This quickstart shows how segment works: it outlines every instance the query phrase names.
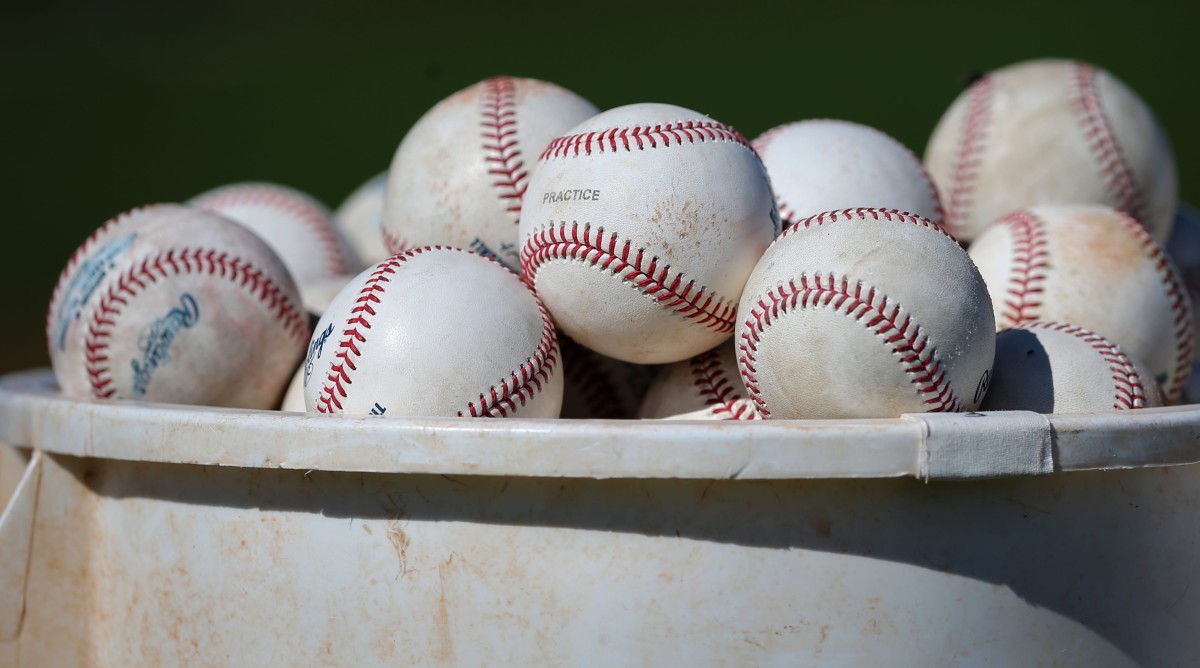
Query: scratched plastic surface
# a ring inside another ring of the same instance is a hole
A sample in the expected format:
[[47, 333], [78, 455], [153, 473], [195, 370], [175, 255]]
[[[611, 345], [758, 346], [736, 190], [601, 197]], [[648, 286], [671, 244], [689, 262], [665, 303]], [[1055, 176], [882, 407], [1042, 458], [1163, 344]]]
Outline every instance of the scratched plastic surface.
[[723, 425], [693, 422], [393, 421], [61, 400], [44, 371], [0, 378], [0, 492], [9, 498], [0, 529], [0, 666], [223, 665], [1022, 665], [1189, 665], [1200, 652], [1200, 587], [1191, 586], [1200, 556], [1200, 465], [1200, 411], [1181, 407], [1136, 415], [1053, 416], [1055, 473], [966, 481], [920, 481], [918, 462], [927, 425], [918, 417], [848, 422]]

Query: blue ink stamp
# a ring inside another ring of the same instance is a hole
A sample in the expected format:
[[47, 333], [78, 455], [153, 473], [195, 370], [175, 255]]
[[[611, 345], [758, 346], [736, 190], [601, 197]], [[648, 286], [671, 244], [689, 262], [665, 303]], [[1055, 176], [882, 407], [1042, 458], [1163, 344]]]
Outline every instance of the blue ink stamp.
[[370, 411], [369, 414], [373, 416], [382, 416], [386, 413], [386, 408], [381, 406], [377, 401], [373, 407]]
[[99, 249], [80, 265], [68, 283], [62, 298], [61, 306], [53, 324], [52, 339], [58, 350], [64, 350], [67, 331], [73, 321], [80, 319], [83, 309], [115, 264], [116, 258], [125, 252], [134, 242], [138, 235], [132, 234], [124, 237], [113, 239]]
[[504, 242], [500, 246], [500, 253], [498, 254], [484, 242], [477, 237], [468, 245], [468, 249], [480, 255], [494, 259], [500, 262], [511, 269], [520, 265], [519, 251], [516, 244]]
[[315, 361], [321, 357], [323, 353], [323, 348], [326, 342], [333, 330], [332, 322], [327, 328], [314, 338], [309, 347], [305, 364], [303, 386], [307, 387], [314, 368]]
[[201, 315], [196, 301], [190, 293], [183, 293], [179, 307], [174, 307], [164, 316], [158, 319], [143, 331], [138, 341], [138, 348], [142, 354], [141, 360], [130, 360], [134, 374], [133, 393], [135, 397], [144, 396], [152, 375], [157, 368], [170, 362], [169, 348], [178, 332], [195, 324]]

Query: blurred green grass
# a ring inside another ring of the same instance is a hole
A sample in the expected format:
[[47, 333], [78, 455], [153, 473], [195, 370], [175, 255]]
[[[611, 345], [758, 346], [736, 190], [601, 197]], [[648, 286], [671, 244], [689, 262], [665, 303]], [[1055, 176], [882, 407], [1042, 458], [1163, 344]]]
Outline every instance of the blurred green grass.
[[0, 7], [1, 190], [7, 235], [0, 248], [9, 344], [0, 356], [0, 372], [47, 364], [42, 323], [53, 282], [69, 254], [89, 232], [115, 213], [146, 202], [183, 200], [217, 184], [256, 178], [303, 188], [334, 207], [361, 182], [385, 168], [405, 130], [436, 101], [487, 76], [503, 73], [551, 80], [578, 92], [602, 108], [638, 101], [670, 102], [703, 111], [752, 137], [775, 124], [808, 117], [837, 117], [871, 124], [892, 134], [921, 154], [931, 129], [969, 75], [1028, 58], [1050, 56], [1083, 58], [1108, 68], [1138, 91], [1155, 110], [1174, 143], [1183, 199], [1200, 203], [1200, 138], [1194, 119], [1194, 9], [1184, 4], [1103, 2], [911, 3], [851, 2], [770, 6], [729, 2], [484, 5], [433, 3], [424, 5], [304, 2], [228, 3], [7, 3]]

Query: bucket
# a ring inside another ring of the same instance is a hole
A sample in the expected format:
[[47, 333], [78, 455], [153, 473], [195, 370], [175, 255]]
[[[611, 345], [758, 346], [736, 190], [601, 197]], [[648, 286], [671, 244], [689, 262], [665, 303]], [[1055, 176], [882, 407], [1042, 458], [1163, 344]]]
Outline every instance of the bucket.
[[59, 396], [49, 371], [31, 371], [0, 378], [0, 438], [12, 452], [0, 461], [0, 481], [15, 478], [0, 525], [0, 663], [17, 666], [245, 665], [813, 665], [1050, 666], [1194, 665], [1200, 646], [1200, 409], [1187, 406], [1071, 417], [1030, 414], [908, 415], [895, 419], [747, 423], [356, 418], [119, 402], [70, 401]]

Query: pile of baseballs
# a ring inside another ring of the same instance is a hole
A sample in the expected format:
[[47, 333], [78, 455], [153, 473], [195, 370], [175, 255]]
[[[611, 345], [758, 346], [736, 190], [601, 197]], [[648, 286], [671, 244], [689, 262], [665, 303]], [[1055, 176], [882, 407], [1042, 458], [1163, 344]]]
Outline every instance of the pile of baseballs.
[[[185, 203], [144, 206], [108, 221], [71, 256], [54, 292], [46, 327], [52, 362], [64, 395], [391, 417], [411, 416], [730, 419], [881, 418], [932, 411], [1018, 410], [1064, 413], [1133, 409], [1187, 401], [1196, 332], [1191, 304], [1200, 268], [1200, 220], [1179, 206], [1174, 162], [1165, 133], [1146, 104], [1115, 76], [1086, 62], [1039, 60], [1009, 66], [979, 78], [953, 102], [934, 129], [923, 160], [883, 131], [845, 120], [810, 119], [779, 125], [750, 141], [726, 123], [687, 108], [651, 102], [601, 110], [562, 86], [530, 79], [496, 76], [436, 103], [403, 137], [390, 167], [349, 196], [335, 213], [305, 193], [272, 183], [235, 183], [196, 195]], [[1171, 255], [1186, 261], [1182, 275], [1163, 248], [1169, 238]]]

